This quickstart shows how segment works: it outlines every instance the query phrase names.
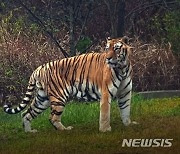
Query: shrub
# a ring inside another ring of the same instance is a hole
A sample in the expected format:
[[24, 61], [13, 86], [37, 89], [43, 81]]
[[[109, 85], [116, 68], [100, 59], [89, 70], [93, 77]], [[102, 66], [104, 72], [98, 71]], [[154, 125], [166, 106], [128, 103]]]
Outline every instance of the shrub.
[[153, 21], [151, 26], [153, 27], [151, 28], [158, 32], [157, 33], [156, 37], [162, 39], [160, 40], [166, 43], [170, 42], [172, 45], [172, 49], [176, 54], [180, 54], [180, 21], [179, 15], [180, 17], [180, 11], [178, 10], [179, 11], [175, 10], [177, 11], [173, 11], [165, 13], [163, 16], [156, 16], [151, 20]]
[[77, 44], [76, 48], [81, 54], [84, 53], [87, 48], [91, 43], [91, 39], [89, 37], [85, 37], [81, 39]]

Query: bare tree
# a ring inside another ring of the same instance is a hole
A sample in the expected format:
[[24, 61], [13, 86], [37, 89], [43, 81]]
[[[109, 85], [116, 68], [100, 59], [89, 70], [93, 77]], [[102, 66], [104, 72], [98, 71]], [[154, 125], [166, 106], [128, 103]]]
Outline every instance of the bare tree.
[[111, 26], [111, 37], [118, 37], [123, 35], [124, 31], [124, 24], [125, 8], [125, 0], [104, 0], [104, 2], [106, 5], [108, 9], [110, 18]]
[[[66, 57], [77, 55], [76, 54], [76, 46], [79, 40], [80, 40], [88, 20], [90, 12], [91, 12], [92, 5], [94, 1], [92, 0], [77, 0], [71, 1], [73, 0], [53, 1], [43, 1], [44, 4], [49, 8], [46, 12], [44, 16], [42, 14], [39, 9], [39, 12], [35, 13], [31, 7], [33, 8], [33, 3], [29, 4], [30, 2], [26, 4], [22, 1], [20, 0], [16, 0], [34, 19], [34, 20], [44, 31], [52, 40], [57, 46], [63, 54], [65, 58]], [[68, 32], [69, 36], [69, 41], [67, 45], [69, 46], [69, 51], [65, 51], [61, 45], [62, 44], [62, 40], [61, 39], [60, 43], [53, 33], [53, 29], [54, 25], [53, 26], [53, 21], [56, 22], [58, 21], [62, 27], [59, 26], [55, 29], [60, 29], [64, 26], [65, 26]], [[57, 7], [56, 12], [52, 12], [52, 7]], [[36, 6], [36, 10], [38, 10], [38, 6]], [[77, 28], [80, 29], [77, 33]]]

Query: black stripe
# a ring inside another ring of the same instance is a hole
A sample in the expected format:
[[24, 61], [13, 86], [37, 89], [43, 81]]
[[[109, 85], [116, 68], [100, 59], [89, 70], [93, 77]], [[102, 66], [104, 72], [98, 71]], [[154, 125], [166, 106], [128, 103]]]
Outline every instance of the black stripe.
[[108, 85], [106, 85], [107, 88], [109, 93], [113, 99], [113, 94], [111, 92], [108, 87]]
[[[58, 74], [58, 69], [56, 69], [56, 75], [55, 73], [56, 76], [55, 77], [58, 84], [63, 92], [63, 96], [64, 95], [66, 96], [65, 100], [66, 99], [70, 96], [66, 95], [64, 88], [64, 81], [59, 75], [61, 74]], [[61, 85], [60, 80], [61, 78], [62, 83]], [[67, 78], [65, 74], [65, 80]], [[57, 86], [58, 91], [60, 91], [58, 87]], [[67, 91], [67, 87], [66, 90], [67, 94], [68, 92]], [[69, 65], [69, 64], [68, 63], [68, 65]], [[66, 70], [66, 72], [67, 72], [67, 71]], [[59, 77], [58, 78], [58, 76], [59, 76]], [[63, 85], [62, 86], [62, 84], [63, 84]]]
[[27, 111], [26, 111], [21, 114], [22, 118], [27, 114]]
[[[91, 65], [95, 55], [93, 53], [92, 55], [88, 69], [88, 72], [86, 80], [86, 88], [88, 92], [89, 90], [89, 83], [90, 85], [89, 80], [89, 74]], [[92, 95], [91, 97], [93, 98]]]
[[46, 108], [42, 108], [38, 106], [38, 101], [37, 103], [36, 98], [35, 100], [34, 107], [40, 110], [46, 110]]
[[[61, 92], [62, 95], [66, 97], [65, 100], [69, 97], [68, 94], [67, 96], [64, 88], [64, 83], [63, 86], [57, 78], [57, 80], [58, 84], [63, 92], [63, 95]], [[59, 92], [60, 92], [59, 88], [56, 86]], [[63, 82], [63, 79], [60, 80]], [[66, 89], [66, 91], [67, 91], [67, 90]]]
[[44, 97], [38, 94], [37, 97], [41, 102], [43, 102], [47, 100], [49, 100], [47, 96]]
[[59, 111], [54, 110], [50, 113], [52, 113], [59, 116], [63, 113], [63, 111], [57, 112]]
[[88, 72], [86, 80], [86, 87], [88, 91], [89, 89], [89, 73], [90, 69], [94, 56], [94, 54], [92, 54], [92, 59], [91, 57], [90, 63], [88, 68]]
[[66, 64], [66, 68], [65, 77], [66, 79], [68, 75], [71, 68], [71, 62], [72, 58], [68, 59], [65, 59], [69, 62]]
[[23, 104], [27, 104], [31, 101], [29, 100], [24, 100], [23, 98], [22, 102], [23, 100]]
[[[17, 108], [14, 109], [15, 113], [21, 112], [19, 111], [22, 111], [17, 109]], [[12, 113], [12, 108], [11, 111]]]
[[30, 122], [31, 120], [30, 119], [26, 117], [26, 120]]
[[123, 102], [118, 102], [118, 104], [120, 108], [124, 105], [125, 105], [126, 102], [130, 100], [131, 99], [128, 99]]
[[57, 106], [61, 106], [66, 107], [64, 106], [66, 105], [61, 102], [54, 102], [54, 100], [51, 104], [52, 107], [52, 105]]
[[127, 48], [123, 49], [124, 51], [124, 55], [126, 58], [127, 54]]
[[31, 99], [32, 95], [31, 94], [27, 94], [26, 92], [25, 97], [27, 97]]
[[74, 95], [75, 96], [77, 96], [78, 90], [75, 86], [76, 92]]
[[[19, 106], [22, 109], [26, 108], [27, 104], [25, 104], [23, 102], [19, 104]], [[23, 105], [22, 107], [21, 105]], [[25, 105], [25, 106], [24, 105]], [[23, 107], [24, 106], [24, 107]]]
[[36, 117], [32, 112], [31, 114], [32, 108], [31, 110], [29, 107], [28, 112], [34, 120], [35, 116]]
[[[67, 97], [65, 99], [69, 98], [68, 97], [64, 91], [64, 88], [61, 84], [59, 79], [61, 79], [62, 82], [62, 79], [57, 77], [59, 76], [57, 69], [58, 70], [57, 68], [56, 70], [55, 77], [54, 77], [56, 80], [58, 84], [63, 92], [63, 94], [61, 93], [63, 95]], [[55, 86], [56, 91], [60, 92], [60, 91], [57, 85], [54, 83], [54, 88]], [[52, 82], [54, 82], [52, 78], [51, 77]]]
[[87, 98], [89, 101], [93, 100], [91, 101], [96, 101], [97, 99], [91, 96], [88, 91], [89, 90], [85, 89], [85, 93], [87, 97]]
[[116, 62], [112, 62], [108, 61], [108, 64], [115, 65], [115, 67], [117, 63]]
[[38, 100], [42, 102], [43, 102], [44, 99], [38, 94], [37, 97]]
[[65, 80], [62, 79], [63, 84], [68, 95], [70, 95], [70, 92], [68, 90], [67, 85], [65, 81]]
[[47, 63], [49, 64], [49, 69], [51, 73], [49, 74], [53, 73], [53, 69], [51, 65], [51, 62]]
[[129, 104], [123, 107], [120, 107], [121, 110], [124, 109], [129, 106]]
[[84, 61], [80, 74], [80, 79], [79, 83], [78, 90], [81, 90], [81, 86], [83, 83], [84, 76], [85, 72], [85, 67], [87, 63], [86, 64], [88, 56], [89, 55], [85, 55], [83, 59], [83, 63]]
[[34, 89], [35, 83], [34, 84], [30, 83], [29, 86], [32, 86]]
[[112, 57], [108, 57], [106, 58], [108, 61], [112, 59]]
[[[81, 98], [85, 97], [86, 96], [84, 91], [80, 91], [81, 93]], [[84, 93], [83, 94], [83, 92], [84, 92]]]
[[123, 89], [123, 90], [127, 88], [131, 82], [131, 78], [130, 80], [127, 84]]
[[129, 91], [121, 96], [121, 97], [118, 98], [121, 99], [128, 95], [131, 91], [132, 90]]
[[34, 86], [33, 88], [29, 88], [28, 86], [27, 91], [28, 92], [33, 92], [34, 90]]
[[44, 106], [42, 103], [44, 103], [42, 101], [38, 100], [37, 99], [38, 105], [39, 107], [39, 105]]
[[59, 105], [57, 106], [61, 106], [65, 107], [65, 104], [63, 102], [59, 102]]
[[[69, 97], [70, 93], [68, 90], [67, 86], [65, 85], [67, 85], [65, 80], [61, 78], [60, 78], [62, 82], [64, 89], [63, 87], [63, 91], [67, 98]], [[65, 90], [66, 92], [66, 93], [64, 92]], [[58, 82], [60, 85], [59, 81]], [[67, 95], [65, 94], [67, 93]], [[66, 78], [65, 77], [65, 79], [66, 79]]]
[[55, 65], [56, 67], [55, 63], [56, 65], [56, 61], [52, 61], [52, 66], [54, 69], [55, 71]]
[[75, 77], [77, 74], [76, 75], [77, 68], [78, 68], [80, 63], [79, 62], [81, 58], [79, 57], [78, 56], [78, 60], [77, 60], [73, 70], [72, 77], [72, 86], [73, 86], [75, 81]]
[[[34, 110], [31, 105], [28, 110], [32, 113]], [[33, 115], [35, 116], [34, 113]]]
[[113, 85], [117, 90], [119, 88], [115, 83], [113, 79], [112, 81]]
[[99, 53], [97, 56], [97, 62], [101, 61], [100, 60], [100, 56], [101, 57]]
[[[117, 70], [114, 70], [116, 77], [120, 82], [122, 79], [120, 79], [119, 74]], [[121, 76], [121, 78], [122, 78], [122, 77]]]
[[53, 124], [55, 123], [50, 120], [52, 119], [49, 119], [50, 123], [53, 125], [56, 130], [57, 130], [57, 127]]
[[52, 96], [56, 98], [60, 98], [56, 95], [56, 93], [52, 88], [51, 86], [53, 85], [51, 83], [49, 86], [50, 91], [49, 89], [49, 96]]
[[132, 73], [132, 69], [131, 69], [128, 76], [126, 77], [129, 77]]
[[[52, 78], [52, 76], [50, 75], [51, 78], [51, 82], [52, 82], [51, 86], [54, 86], [55, 89], [57, 91], [57, 93], [61, 95], [61, 97], [63, 97], [66, 100], [65, 95], [61, 93], [61, 92], [56, 84]], [[61, 84], [59, 85], [62, 89], [63, 90], [62, 86], [61, 86]], [[55, 95], [55, 92], [54, 92]], [[51, 89], [51, 90], [53, 90]], [[64, 92], [64, 91], [63, 91]]]
[[[126, 74], [127, 73], [128, 73], [130, 65], [130, 61], [127, 66]], [[132, 69], [131, 68], [131, 70], [132, 70]]]
[[64, 67], [64, 63], [65, 59], [62, 59], [60, 62], [62, 61], [62, 63], [61, 67], [62, 65], [61, 69], [59, 69], [61, 72], [62, 74]]
[[[50, 93], [49, 96], [51, 96], [59, 100], [61, 102], [56, 102], [59, 103], [64, 103], [65, 104], [64, 100], [60, 97], [57, 97], [53, 95]], [[53, 100], [53, 102], [54, 102], [54, 101]], [[51, 102], [51, 104], [52, 104], [52, 103]]]
[[34, 109], [32, 110], [37, 114], [43, 113], [42, 112], [42, 110], [39, 111], [41, 112], [39, 112]]
[[65, 60], [65, 66], [67, 66], [69, 58], [63, 60]]
[[100, 99], [99, 95], [96, 93], [94, 82], [93, 81], [92, 87], [92, 91], [96, 96], [97, 99]]
[[19, 105], [18, 107], [21, 109], [19, 111], [16, 107], [14, 110], [15, 110], [15, 113], [17, 113], [21, 111], [25, 108], [27, 108], [25, 107], [27, 106], [23, 107]]
[[34, 107], [40, 110], [46, 110], [46, 108], [42, 108], [40, 107], [36, 104], [34, 104]]

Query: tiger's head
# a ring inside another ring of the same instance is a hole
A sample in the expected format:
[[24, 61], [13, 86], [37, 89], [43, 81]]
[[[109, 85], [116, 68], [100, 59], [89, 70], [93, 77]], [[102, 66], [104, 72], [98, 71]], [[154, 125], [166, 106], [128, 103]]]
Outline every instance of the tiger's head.
[[106, 46], [105, 50], [107, 51], [106, 55], [106, 59], [107, 65], [108, 63], [110, 67], [115, 68], [122, 68], [126, 67], [129, 63], [129, 54], [133, 48], [128, 45], [127, 46], [128, 38], [129, 37], [123, 36], [125, 37], [115, 39], [111, 39], [109, 38], [108, 37]]

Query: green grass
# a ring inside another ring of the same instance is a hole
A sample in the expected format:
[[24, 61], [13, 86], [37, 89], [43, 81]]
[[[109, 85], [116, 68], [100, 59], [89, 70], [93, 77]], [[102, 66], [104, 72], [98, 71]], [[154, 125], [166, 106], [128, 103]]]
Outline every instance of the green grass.
[[[112, 102], [111, 113], [111, 120], [112, 132], [102, 133], [98, 132], [99, 110], [99, 103], [93, 103], [86, 104], [78, 103], [71, 103], [66, 106], [62, 119], [64, 126], [69, 126], [70, 125], [74, 127], [72, 131], [56, 131], [49, 122], [49, 117], [50, 109], [43, 113], [31, 123], [33, 128], [38, 129], [39, 133], [25, 133], [22, 127], [21, 118], [20, 114], [14, 115], [9, 115], [0, 110], [0, 153], [6, 154], [7, 153], [78, 153], [178, 153], [180, 150], [180, 98], [156, 99], [148, 100], [144, 100], [140, 97], [135, 96], [132, 100], [131, 115], [131, 119], [141, 123], [138, 125], [124, 127], [120, 119], [120, 114], [116, 102]], [[169, 148], [121, 148], [123, 138], [173, 138], [173, 146]]]

